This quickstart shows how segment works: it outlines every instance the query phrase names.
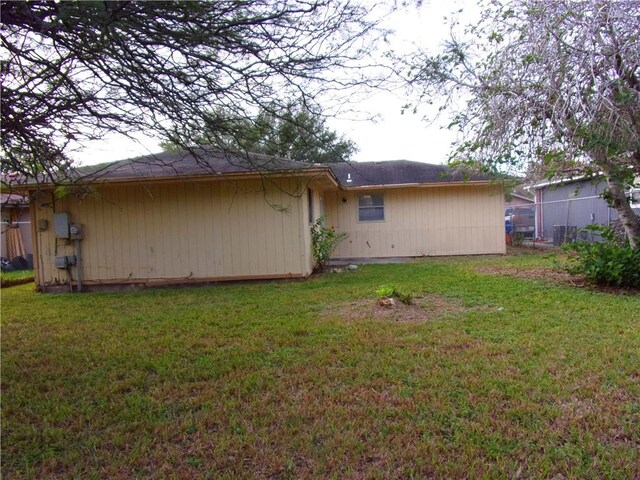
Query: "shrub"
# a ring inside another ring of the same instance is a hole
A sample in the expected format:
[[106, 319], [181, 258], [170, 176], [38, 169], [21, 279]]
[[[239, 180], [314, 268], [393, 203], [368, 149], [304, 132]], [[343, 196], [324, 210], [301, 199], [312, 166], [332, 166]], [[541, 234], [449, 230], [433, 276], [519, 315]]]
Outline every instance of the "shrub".
[[516, 233], [512, 233], [511, 236], [511, 242], [512, 246], [517, 247], [522, 247], [524, 242], [524, 234], [520, 232]]
[[583, 230], [598, 233], [603, 237], [601, 242], [578, 241], [564, 246], [565, 251], [569, 252], [568, 260], [564, 268], [571, 273], [582, 274], [599, 284], [626, 287], [640, 288], [640, 249], [635, 249], [631, 247], [628, 241], [617, 238], [614, 229], [597, 225], [590, 225]]
[[394, 285], [385, 285], [380, 287], [376, 291], [376, 295], [378, 300], [382, 300], [390, 298], [396, 298], [401, 302], [408, 305], [412, 303], [413, 297], [412, 293], [405, 293], [401, 291]]
[[348, 236], [346, 233], [336, 232], [334, 227], [329, 228], [323, 226], [324, 217], [319, 217], [311, 227], [312, 249], [312, 253], [316, 262], [318, 269], [323, 269], [326, 264], [330, 259], [338, 244]]

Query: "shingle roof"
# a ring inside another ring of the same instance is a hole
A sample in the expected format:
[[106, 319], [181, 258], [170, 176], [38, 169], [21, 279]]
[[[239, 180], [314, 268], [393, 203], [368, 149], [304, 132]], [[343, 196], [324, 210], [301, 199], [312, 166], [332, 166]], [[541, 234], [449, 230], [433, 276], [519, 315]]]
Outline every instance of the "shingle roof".
[[0, 196], [0, 204], [3, 208], [6, 207], [17, 207], [24, 206], [24, 207], [28, 206], [28, 197], [14, 193], [2, 193]]
[[471, 181], [487, 181], [491, 180], [490, 176], [479, 174], [466, 174], [444, 165], [437, 165], [405, 160], [397, 160], [393, 161], [337, 163], [329, 166], [342, 187], [384, 186], [410, 184], [426, 184]]
[[523, 186], [519, 185], [515, 187], [511, 193], [513, 195], [532, 202], [534, 201], [534, 195], [530, 192], [524, 189]]
[[490, 181], [490, 176], [474, 173], [467, 174], [444, 165], [437, 165], [405, 160], [374, 162], [359, 162], [324, 164], [310, 164], [279, 157], [259, 154], [234, 154], [212, 147], [202, 146], [189, 151], [164, 152], [112, 162], [78, 168], [73, 176], [81, 182], [166, 178], [238, 174], [247, 173], [266, 173], [303, 172], [309, 170], [331, 172], [342, 188], [399, 185], [431, 184], [472, 181]]
[[276, 172], [304, 171], [319, 166], [272, 156], [257, 154], [233, 154], [212, 148], [200, 147], [192, 151], [166, 152], [142, 156], [124, 160], [79, 168], [77, 173], [82, 181], [130, 179], [134, 178], [138, 179], [193, 176], [202, 175], [231, 174], [257, 172], [265, 173]]

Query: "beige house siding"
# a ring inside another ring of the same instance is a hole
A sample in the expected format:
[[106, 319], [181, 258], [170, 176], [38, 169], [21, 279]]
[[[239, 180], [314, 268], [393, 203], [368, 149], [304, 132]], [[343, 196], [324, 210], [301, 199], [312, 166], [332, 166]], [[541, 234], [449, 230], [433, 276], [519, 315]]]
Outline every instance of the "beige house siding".
[[[435, 255], [455, 255], [505, 253], [504, 228], [504, 199], [501, 185], [476, 185], [468, 184], [458, 186], [391, 188], [375, 190], [345, 191], [326, 193], [325, 200], [328, 226], [335, 226], [338, 230], [348, 233], [349, 237], [339, 245], [334, 254], [335, 258], [381, 257]], [[358, 196], [367, 193], [384, 193], [384, 222], [359, 222], [358, 217]]]
[[[218, 179], [108, 184], [93, 187], [95, 192], [80, 198], [73, 195], [53, 200], [51, 193], [32, 200], [32, 225], [37, 283], [44, 288], [68, 282], [67, 272], [54, 267], [55, 256], [75, 254], [75, 242], [54, 237], [53, 212], [68, 212], [71, 222], [83, 224], [85, 237], [82, 241], [82, 275], [84, 285], [136, 283], [157, 284], [242, 279], [305, 277], [311, 273], [315, 262], [312, 254], [310, 228], [312, 221], [324, 214], [327, 225], [349, 234], [333, 256], [344, 258], [505, 253], [503, 216], [504, 202], [500, 185], [459, 185], [351, 190], [341, 190], [327, 178], [307, 176], [266, 180]], [[358, 195], [366, 193], [383, 193], [386, 219], [381, 222], [358, 222]], [[40, 231], [35, 227], [42, 218], [49, 221], [48, 229]], [[308, 188], [313, 190], [313, 216], [309, 211]], [[74, 266], [71, 271], [74, 281], [78, 273]]]
[[[264, 183], [258, 180], [178, 182], [95, 187], [97, 195], [90, 195], [81, 200], [72, 196], [55, 200], [55, 212], [69, 212], [71, 222], [83, 224], [85, 238], [81, 245], [84, 283], [88, 285], [104, 283], [175, 283], [179, 281], [214, 280], [252, 278], [303, 277], [310, 273], [308, 224], [305, 212], [304, 181], [291, 178]], [[34, 202], [34, 220], [48, 219], [49, 229], [36, 233], [39, 260], [42, 267], [37, 273], [37, 282], [43, 286], [67, 282], [67, 273], [54, 267], [54, 256], [74, 253], [74, 242], [54, 238], [52, 201], [48, 195], [44, 199]]]

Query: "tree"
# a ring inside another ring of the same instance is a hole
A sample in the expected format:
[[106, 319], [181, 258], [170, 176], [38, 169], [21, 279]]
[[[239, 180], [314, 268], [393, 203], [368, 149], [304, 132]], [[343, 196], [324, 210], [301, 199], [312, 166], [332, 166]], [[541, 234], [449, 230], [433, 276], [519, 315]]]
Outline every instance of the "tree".
[[[355, 143], [343, 137], [327, 127], [325, 119], [317, 113], [313, 113], [300, 104], [293, 104], [280, 111], [277, 105], [263, 110], [254, 118], [234, 118], [233, 114], [224, 109], [212, 113], [208, 124], [225, 126], [224, 130], [218, 127], [211, 131], [194, 132], [190, 136], [195, 145], [222, 144], [225, 149], [234, 152], [252, 152], [282, 157], [308, 163], [330, 163], [348, 161], [357, 150]], [[161, 145], [166, 149], [173, 149], [182, 147], [171, 142], [165, 142]]]
[[193, 144], [190, 135], [205, 126], [209, 132], [229, 129], [223, 117], [211, 118], [210, 111], [224, 109], [232, 113], [232, 118], [250, 118], [265, 107], [286, 106], [285, 98], [300, 98], [311, 112], [322, 98], [339, 98], [376, 81], [369, 73], [369, 54], [377, 37], [375, 22], [369, 21], [370, 11], [358, 5], [327, 0], [238, 0], [150, 2], [120, 1], [84, 2], [40, 0], [25, 2], [1, 2], [2, 109], [2, 169], [34, 177], [42, 174], [52, 180], [70, 168], [69, 151], [113, 131], [127, 136], [142, 132], [183, 145]]
[[560, 176], [569, 174], [604, 175], [608, 185], [605, 197], [617, 211], [632, 245], [640, 247], [640, 222], [625, 197], [625, 189], [640, 176], [640, 27], [639, 20], [640, 2], [633, 0], [604, 1], [600, 0], [524, 0], [518, 1], [492, 0], [485, 4], [479, 22], [460, 31], [458, 20], [452, 23], [452, 38], [440, 53], [417, 52], [408, 62], [410, 68], [409, 83], [419, 91], [420, 101], [430, 101], [437, 96], [443, 99], [441, 109], [451, 109], [453, 113], [450, 127], [459, 129], [463, 138], [453, 156], [462, 162], [475, 162], [493, 170], [504, 170], [508, 167], [541, 171], [548, 176]]

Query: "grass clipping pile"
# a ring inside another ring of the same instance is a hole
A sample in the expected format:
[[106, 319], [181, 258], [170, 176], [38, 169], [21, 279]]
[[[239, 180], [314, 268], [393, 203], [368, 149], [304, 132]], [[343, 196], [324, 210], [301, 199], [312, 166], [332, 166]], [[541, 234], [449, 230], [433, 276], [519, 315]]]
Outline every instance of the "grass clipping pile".
[[399, 323], [421, 323], [462, 312], [466, 310], [459, 301], [447, 298], [440, 295], [430, 294], [412, 298], [411, 303], [404, 303], [392, 297], [379, 299], [366, 298], [328, 307], [322, 314], [327, 317], [338, 317], [345, 321], [354, 322], [352, 321], [372, 320]]

